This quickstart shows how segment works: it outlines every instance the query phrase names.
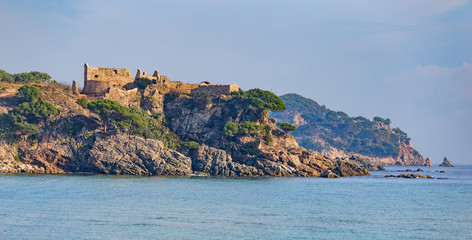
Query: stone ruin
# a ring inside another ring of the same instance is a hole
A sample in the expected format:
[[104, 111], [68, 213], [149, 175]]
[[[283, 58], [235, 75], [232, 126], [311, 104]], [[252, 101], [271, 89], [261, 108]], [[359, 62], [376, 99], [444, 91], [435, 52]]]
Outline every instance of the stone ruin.
[[[166, 75], [159, 75], [159, 71], [155, 70], [152, 76], [149, 74], [138, 69], [134, 78], [129, 69], [109, 68], [94, 68], [85, 63], [84, 68], [84, 87], [81, 94], [93, 98], [103, 98], [113, 100], [125, 105], [130, 105], [134, 101], [139, 102], [137, 98], [139, 94], [135, 80], [139, 78], [146, 78], [152, 81], [151, 85], [147, 87], [144, 93], [149, 94], [154, 96], [159, 95], [163, 95], [169, 92], [175, 92], [189, 94], [195, 92], [204, 92], [214, 97], [225, 95], [229, 95], [231, 92], [240, 90], [237, 84], [224, 85], [214, 85], [207, 82], [203, 82], [199, 84], [193, 84], [176, 81], [170, 81]], [[77, 86], [74, 87], [73, 94], [77, 94]]]

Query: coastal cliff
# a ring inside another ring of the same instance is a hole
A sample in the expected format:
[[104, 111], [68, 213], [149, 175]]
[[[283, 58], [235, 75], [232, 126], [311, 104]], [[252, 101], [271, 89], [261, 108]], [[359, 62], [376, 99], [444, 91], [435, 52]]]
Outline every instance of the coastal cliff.
[[[0, 96], [2, 136], [0, 142], [0, 172], [9, 173], [80, 173], [171, 176], [203, 175], [232, 177], [239, 176], [293, 176], [316, 177], [327, 171], [335, 172], [338, 176], [369, 175], [366, 169], [347, 161], [328, 158], [299, 146], [293, 136], [277, 128], [274, 122], [268, 119], [268, 109], [278, 109], [284, 104], [266, 91], [258, 90], [218, 96], [212, 96], [204, 92], [176, 93], [172, 91], [165, 92], [160, 96], [148, 97], [155, 84], [151, 84], [136, 92], [127, 106], [108, 100], [71, 93], [70, 87], [59, 84], [42, 82], [28, 85], [4, 83], [0, 86], [4, 94]], [[22, 98], [25, 89], [34, 95], [32, 99]]]
[[287, 94], [280, 97], [286, 105], [287, 110], [283, 112], [275, 112], [270, 115], [280, 121], [291, 123], [297, 126], [297, 130], [292, 132], [293, 135], [299, 144], [307, 149], [315, 151], [325, 156], [332, 158], [348, 158], [352, 156], [369, 159], [372, 164], [377, 165], [429, 166], [431, 166], [431, 161], [427, 161], [417, 150], [412, 147], [411, 140], [406, 133], [399, 128], [392, 128], [390, 125], [390, 119], [386, 119], [379, 117], [375, 117], [372, 121], [360, 116], [358, 117], [350, 117], [346, 113], [339, 111], [334, 111], [320, 105], [316, 102], [296, 94]]

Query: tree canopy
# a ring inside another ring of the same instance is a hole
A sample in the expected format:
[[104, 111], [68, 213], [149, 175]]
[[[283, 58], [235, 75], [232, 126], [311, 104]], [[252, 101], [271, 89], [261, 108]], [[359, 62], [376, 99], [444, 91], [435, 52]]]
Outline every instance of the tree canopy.
[[35, 125], [49, 120], [53, 116], [60, 114], [60, 109], [55, 107], [53, 104], [43, 100], [37, 100], [40, 93], [36, 87], [28, 85], [25, 85], [20, 87], [19, 94], [24, 102], [19, 105], [5, 114], [0, 114], [0, 137], [9, 142], [16, 142], [19, 140], [19, 136], [27, 136], [39, 133], [39, 128]]
[[140, 108], [134, 107], [128, 108], [114, 101], [104, 99], [89, 102], [86, 107], [93, 112], [97, 113], [104, 124], [105, 131], [111, 126], [126, 130], [131, 134], [135, 134], [147, 138], [151, 138], [161, 140], [167, 147], [175, 149], [180, 143], [179, 137], [172, 132], [157, 120], [146, 113]]
[[256, 88], [257, 89], [253, 89], [246, 91], [239, 91], [231, 93], [234, 96], [240, 97], [246, 100], [250, 109], [254, 110], [258, 110], [262, 109], [263, 110], [265, 109], [273, 111], [281, 111], [286, 109], [284, 102], [276, 95], [269, 91], [267, 91]]
[[29, 85], [22, 85], [18, 90], [18, 95], [23, 102], [30, 102], [35, 101], [39, 98], [40, 94], [40, 92], [36, 87]]
[[291, 131], [295, 131], [297, 128], [293, 125], [289, 123], [286, 123], [280, 122], [276, 124], [286, 133], [287, 133]]

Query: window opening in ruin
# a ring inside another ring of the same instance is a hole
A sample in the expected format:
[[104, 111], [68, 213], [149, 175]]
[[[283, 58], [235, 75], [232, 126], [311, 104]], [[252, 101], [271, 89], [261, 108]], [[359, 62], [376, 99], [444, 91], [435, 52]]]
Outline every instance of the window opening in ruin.
[[98, 75], [93, 76], [96, 78], [98, 78]]
[[117, 70], [113, 70], [115, 74], [117, 74]]

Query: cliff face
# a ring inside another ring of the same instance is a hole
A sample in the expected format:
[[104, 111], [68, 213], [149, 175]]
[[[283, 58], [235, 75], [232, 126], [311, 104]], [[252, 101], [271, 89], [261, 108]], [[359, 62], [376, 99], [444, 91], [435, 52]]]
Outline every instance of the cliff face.
[[376, 117], [371, 121], [363, 117], [350, 117], [346, 114], [342, 112], [337, 112], [320, 105], [314, 101], [295, 94], [288, 94], [280, 97], [287, 105], [287, 110], [283, 112], [272, 113], [271, 116], [279, 121], [293, 123], [298, 129], [292, 133], [300, 145], [308, 149], [313, 150], [331, 158], [344, 158], [352, 156], [356, 156], [369, 159], [375, 165], [400, 165], [423, 166], [431, 166], [430, 162], [426, 161], [422, 155], [412, 147], [410, 138], [400, 128], [390, 128], [390, 120]]
[[[292, 135], [285, 133], [278, 129], [274, 123], [268, 120], [267, 115], [263, 113], [257, 124], [264, 127], [266, 132], [264, 136], [259, 133], [245, 134], [234, 136], [227, 136], [224, 132], [225, 125], [229, 122], [233, 122], [237, 124], [243, 124], [250, 119], [254, 119], [254, 114], [245, 107], [244, 102], [237, 98], [228, 97], [218, 99], [203, 105], [196, 105], [191, 103], [192, 99], [180, 98], [166, 104], [165, 113], [169, 126], [182, 140], [199, 142], [205, 144], [197, 150], [192, 150], [187, 154], [192, 158], [196, 171], [208, 171], [218, 175], [229, 176], [267, 175], [272, 176], [318, 176], [327, 170], [335, 168], [338, 161], [329, 159], [313, 152], [308, 151], [298, 145]], [[358, 168], [349, 163], [345, 162], [349, 169], [354, 170], [349, 175], [370, 175], [364, 168]], [[244, 153], [244, 149], [254, 143], [254, 151], [250, 153]], [[214, 162], [215, 156], [224, 160]], [[266, 141], [269, 134], [272, 141]]]
[[[159, 113], [159, 109], [163, 110], [161, 118], [167, 122], [167, 126], [177, 134], [182, 141], [194, 141], [200, 144], [196, 147], [191, 149], [184, 147], [174, 150], [167, 148], [161, 141], [137, 136], [130, 130], [108, 127], [106, 132], [104, 123], [96, 114], [77, 104], [78, 97], [71, 94], [66, 90], [51, 85], [39, 84], [35, 86], [42, 92], [40, 98], [50, 102], [61, 110], [59, 115], [37, 124], [39, 132], [22, 138], [18, 143], [9, 144], [4, 140], [0, 140], [0, 172], [53, 173], [87, 173], [110, 174], [183, 176], [194, 174], [202, 174], [216, 176], [299, 176], [311, 177], [317, 176], [329, 170], [340, 176], [369, 175], [366, 169], [346, 161], [330, 159], [306, 150], [298, 145], [293, 136], [278, 130], [274, 122], [268, 121], [268, 113], [251, 110], [243, 99], [230, 96], [210, 98], [200, 95], [184, 94], [177, 98], [168, 100], [161, 96], [160, 101], [150, 98], [152, 94], [146, 94], [147, 88], [141, 96], [149, 98], [141, 101], [141, 106], [152, 113]], [[258, 131], [229, 136], [223, 130], [228, 122], [255, 127]], [[10, 95], [0, 96], [0, 104], [3, 109], [10, 110], [18, 106], [15, 95], [16, 91], [12, 90]], [[13, 89], [20, 87], [12, 85]], [[158, 101], [152, 106], [152, 101]]]

